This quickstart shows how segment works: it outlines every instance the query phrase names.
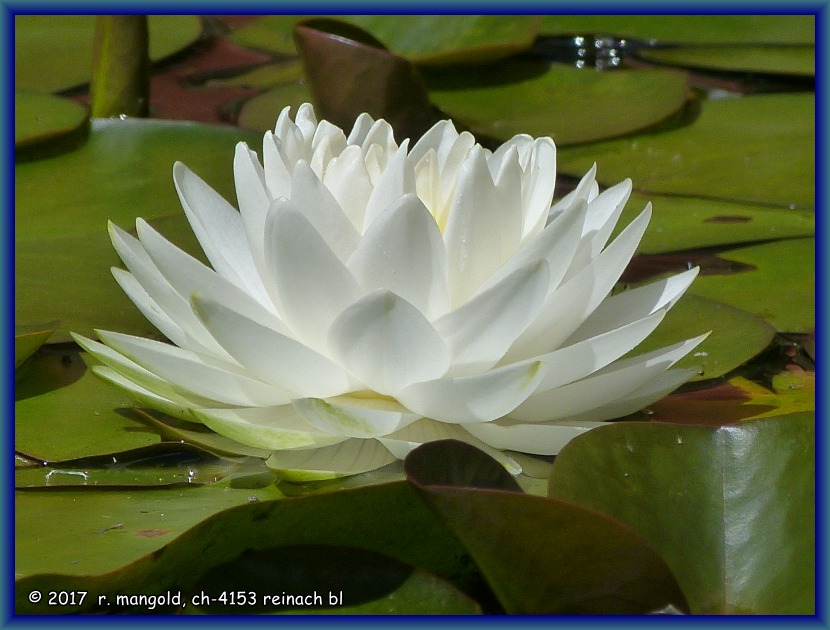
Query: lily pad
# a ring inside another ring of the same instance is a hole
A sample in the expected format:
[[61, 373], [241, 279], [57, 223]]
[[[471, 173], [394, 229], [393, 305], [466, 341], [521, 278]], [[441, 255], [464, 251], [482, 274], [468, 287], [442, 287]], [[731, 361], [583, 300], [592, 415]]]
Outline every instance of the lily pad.
[[97, 487], [146, 488], [166, 486], [210, 484], [231, 476], [251, 476], [258, 472], [266, 473], [272, 484], [276, 480], [268, 472], [261, 459], [236, 458], [232, 460], [218, 457], [192, 446], [173, 442], [165, 442], [128, 451], [62, 461], [47, 462], [38, 467], [30, 466], [15, 470], [15, 488]]
[[653, 40], [661, 44], [812, 44], [815, 39], [815, 17], [811, 15], [551, 15], [544, 18], [541, 28], [543, 34], [597, 34], [614, 36], [643, 41]]
[[115, 283], [108, 269], [121, 264], [109, 241], [106, 221], [111, 220], [125, 229], [133, 229], [136, 216], [151, 219], [169, 218], [170, 223], [181, 227], [176, 231], [187, 233], [186, 220], [172, 184], [172, 164], [177, 160], [183, 161], [228, 199], [234, 199], [232, 170], [233, 146], [242, 139], [255, 149], [261, 142], [260, 136], [233, 128], [146, 120], [94, 120], [88, 141], [82, 148], [53, 158], [18, 164], [15, 168], [16, 217], [15, 226], [15, 315], [17, 323], [59, 319], [62, 327], [50, 340], [67, 342], [69, 330], [90, 336], [93, 328], [111, 328], [134, 334], [157, 334]]
[[[262, 489], [233, 489], [228, 487], [204, 486], [125, 490], [110, 490], [94, 488], [47, 490], [18, 490], [15, 497], [16, 561], [15, 572], [18, 578], [40, 574], [78, 575], [104, 574], [126, 566], [145, 555], [156, 551], [211, 515], [252, 500], [264, 500], [280, 497], [273, 485]], [[47, 585], [45, 591], [57, 589], [60, 583], [52, 576], [40, 582]], [[98, 580], [103, 592], [109, 592], [109, 579]], [[86, 605], [89, 610], [96, 610], [97, 597]], [[80, 612], [84, 609], [76, 607], [62, 612]], [[48, 612], [44, 606], [35, 608], [36, 612]], [[82, 581], [79, 590], [89, 590]]]
[[652, 203], [653, 211], [652, 219], [637, 250], [643, 254], [655, 254], [788, 238], [810, 236], [815, 233], [815, 215], [814, 211], [772, 208], [765, 206], [731, 202], [722, 200], [638, 193], [634, 192], [631, 196], [621, 216], [613, 235], [617, 234], [639, 214], [648, 202]]
[[[323, 614], [473, 614], [481, 612], [480, 607], [471, 599], [442, 579], [381, 554], [361, 548], [318, 544], [290, 546], [244, 552], [235, 559], [212, 568], [190, 589], [192, 593], [242, 592], [245, 599], [244, 613]], [[199, 605], [205, 614], [236, 614], [240, 612], [240, 601], [218, 601]], [[295, 597], [285, 597], [286, 592]]]
[[815, 98], [813, 94], [773, 94], [702, 102], [700, 116], [687, 126], [649, 135], [618, 139], [582, 147], [567, 147], [558, 152], [558, 171], [580, 177], [596, 162], [601, 183], [612, 184], [629, 176], [639, 190], [648, 192], [725, 199], [754, 204], [811, 209], [815, 202], [814, 156], [815, 134]]
[[809, 76], [815, 76], [815, 48], [811, 46], [793, 46], [787, 47], [757, 46], [731, 47], [720, 48], [690, 47], [651, 50], [647, 49], [638, 51], [638, 56], [650, 62], [706, 70]]
[[749, 399], [747, 405], [767, 406], [767, 410], [757, 411], [750, 417], [760, 418], [815, 411], [815, 373], [803, 371], [785, 371], [773, 377], [772, 382], [772, 391], [742, 377], [736, 377], [730, 380], [731, 385], [744, 391]]
[[[686, 101], [689, 90], [685, 74], [672, 70], [613, 71], [601, 72], [582, 70], [563, 64], [552, 64], [530, 59], [514, 59], [495, 64], [482, 71], [471, 72], [469, 68], [449, 68], [425, 73], [431, 99], [436, 106], [475, 133], [502, 140], [519, 133], [526, 133], [536, 136], [551, 136], [559, 146], [595, 141], [639, 131], [661, 122], [682, 108]], [[591, 168], [589, 163], [582, 173]]]
[[[348, 546], [372, 551], [435, 574], [471, 594], [486, 592], [477, 570], [456, 539], [447, 532], [413, 490], [404, 482], [290, 499], [264, 500], [280, 495], [274, 486], [257, 490], [237, 490], [219, 485], [134, 492], [109, 492], [96, 489], [28, 492], [17, 492], [17, 531], [27, 533], [17, 539], [16, 613], [38, 613], [95, 612], [99, 594], [114, 602], [116, 593], [153, 593], [190, 588], [212, 568], [237, 560], [243, 553], [302, 545]], [[33, 590], [87, 590], [91, 599], [84, 606], [46, 609], [45, 605], [32, 605], [24, 595]], [[61, 513], [60, 522], [42, 515]]]
[[540, 22], [538, 16], [466, 15], [333, 15], [324, 16], [272, 15], [263, 17], [232, 32], [229, 36], [231, 40], [240, 45], [283, 55], [295, 55], [296, 51], [291, 33], [295, 23], [311, 17], [328, 17], [354, 24], [368, 31], [393, 52], [415, 63], [432, 64], [491, 61], [503, 58], [529, 48], [535, 39]]
[[731, 274], [702, 276], [696, 279], [689, 290], [693, 294], [717, 300], [760, 315], [780, 332], [810, 332], [815, 326], [815, 239], [794, 239], [779, 241], [732, 250], [719, 254], [719, 258], [753, 266], [751, 270]]
[[117, 390], [96, 377], [87, 369], [78, 352], [68, 348], [55, 348], [47, 352], [42, 351], [33, 357], [26, 373], [15, 385], [15, 450], [39, 461], [58, 461], [106, 454], [159, 443], [159, 435], [124, 412], [132, 408], [134, 403]]
[[694, 613], [813, 614], [815, 600], [814, 489], [814, 414], [800, 414], [753, 421], [721, 428], [634, 422], [612, 424], [592, 430], [572, 440], [557, 456], [550, 481], [549, 496], [602, 512], [631, 526], [649, 540], [665, 558], [679, 582]]
[[[44, 93], [58, 92], [87, 83], [91, 76], [96, 15], [15, 15], [15, 85], [17, 90]], [[198, 16], [176, 15], [148, 16], [150, 60], [156, 61], [169, 56], [196, 42], [202, 34], [201, 24]]]
[[275, 121], [275, 112], [279, 112], [284, 106], [291, 106], [292, 111], [296, 111], [299, 106], [306, 102], [312, 102], [312, 96], [304, 81], [295, 81], [282, 84], [268, 90], [246, 101], [239, 112], [238, 124], [245, 129], [264, 131], [273, 129]]
[[[408, 477], [448, 527], [469, 550], [507, 612], [513, 614], [643, 614], [670, 604], [683, 610], [686, 603], [665, 563], [642, 538], [616, 521], [566, 503], [517, 491], [507, 472], [489, 456], [461, 442], [442, 441], [421, 445], [409, 455], [405, 463]], [[471, 481], [482, 483], [478, 488], [463, 485]], [[443, 464], [447, 459], [453, 459], [453, 466]]]
[[[685, 368], [698, 367], [700, 372], [692, 380], [696, 381], [717, 378], [739, 367], [767, 348], [775, 334], [775, 329], [761, 317], [721, 302], [687, 294], [673, 307], [655, 331], [630, 354], [638, 354], [664, 347], [683, 339], [690, 338], [711, 331], [710, 336], [691, 353], [678, 362], [676, 366]], [[693, 289], [700, 278], [691, 285]]]
[[17, 326], [15, 329], [15, 370], [19, 369], [23, 363], [37, 351], [57, 329], [58, 322], [54, 321], [46, 324], [27, 326]]
[[15, 118], [15, 150], [18, 161], [26, 153], [45, 143], [55, 143], [59, 141], [69, 141], [83, 135], [88, 122], [87, 108], [69, 99], [49, 95], [15, 92], [14, 114]]

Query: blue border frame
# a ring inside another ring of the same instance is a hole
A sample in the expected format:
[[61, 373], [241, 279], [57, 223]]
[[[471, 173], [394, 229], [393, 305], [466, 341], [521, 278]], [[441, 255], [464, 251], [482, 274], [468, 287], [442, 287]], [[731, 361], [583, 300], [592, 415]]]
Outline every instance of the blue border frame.
[[[823, 323], [827, 314], [825, 287], [828, 259], [826, 244], [830, 204], [828, 199], [827, 128], [826, 115], [828, 111], [827, 56], [830, 51], [830, 0], [782, 3], [746, 0], [733, 0], [727, 4], [715, 0], [685, 1], [668, 7], [662, 2], [642, 0], [630, 3], [592, 0], [558, 2], [524, 1], [506, 7], [486, 1], [458, 0], [449, 3], [433, 0], [389, 6], [377, 1], [331, 2], [268, 2], [264, 0], [246, 0], [236, 3], [184, 0], [169, 4], [158, 0], [119, 3], [44, 1], [0, 0], [0, 28], [5, 63], [0, 64], [4, 100], [3, 123], [0, 133], [3, 148], [2, 191], [5, 210], [2, 214], [2, 289], [8, 305], [13, 305], [14, 252], [14, 185], [13, 104], [14, 15], [19, 14], [93, 13], [219, 14], [316, 13], [459, 13], [690, 14], [812, 14], [816, 16], [816, 237], [819, 242], [816, 261], [817, 324], [816, 341], [820, 358], [830, 356]], [[661, 626], [711, 624], [781, 626], [800, 625], [827, 627], [826, 587], [828, 551], [824, 534], [827, 527], [827, 464], [825, 458], [828, 431], [823, 422], [826, 412], [827, 375], [823, 361], [817, 362], [816, 423], [817, 454], [816, 463], [816, 614], [812, 617], [586, 617], [515, 617], [451, 618], [394, 618], [394, 624], [410, 627], [437, 623], [451, 625], [472, 623], [490, 627], [526, 626], [557, 627], [626, 626], [633, 625]], [[0, 581], [0, 625], [28, 627], [84, 626], [113, 623], [113, 618], [13, 617], [14, 583], [13, 553], [4, 553]], [[14, 419], [13, 310], [10, 306], [2, 310], [4, 333], [0, 339], [4, 360], [3, 398], [5, 412], [1, 443], [14, 444]], [[265, 622], [283, 627], [315, 627], [390, 624], [389, 618], [325, 618], [270, 618]], [[117, 623], [130, 625], [205, 624], [216, 626], [257, 622], [255, 617], [213, 618], [171, 618], [118, 617]], [[14, 527], [6, 517], [2, 521], [2, 542], [5, 550], [14, 550]], [[2, 484], [3, 513], [13, 515], [13, 494], [8, 484]], [[13, 476], [12, 458], [7, 459], [6, 472]]]

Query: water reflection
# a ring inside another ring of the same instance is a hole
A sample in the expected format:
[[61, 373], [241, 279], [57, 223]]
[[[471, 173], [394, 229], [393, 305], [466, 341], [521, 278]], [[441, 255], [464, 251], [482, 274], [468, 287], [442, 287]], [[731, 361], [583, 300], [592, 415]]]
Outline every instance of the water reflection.
[[571, 64], [578, 68], [594, 68], [598, 70], [607, 70], [617, 68], [622, 64], [624, 57], [630, 54], [634, 49], [646, 46], [651, 47], [657, 44], [653, 41], [634, 41], [624, 38], [597, 34], [593, 35], [579, 35], [545, 36], [539, 38], [533, 48], [534, 53], [545, 57], [551, 61]]

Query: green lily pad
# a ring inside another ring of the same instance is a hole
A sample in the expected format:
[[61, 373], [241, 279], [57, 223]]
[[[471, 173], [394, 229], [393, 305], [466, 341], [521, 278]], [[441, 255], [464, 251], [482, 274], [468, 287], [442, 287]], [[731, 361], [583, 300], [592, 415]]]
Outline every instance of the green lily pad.
[[290, 106], [295, 113], [298, 107], [306, 102], [312, 102], [311, 94], [304, 81], [295, 81], [282, 84], [268, 90], [246, 101], [239, 112], [238, 123], [242, 128], [259, 131], [264, 131], [273, 129], [275, 122], [275, 116], [283, 107]]
[[814, 581], [815, 548], [814, 543], [814, 414], [800, 414], [747, 422], [740, 425], [719, 428], [635, 422], [616, 423], [587, 432], [570, 442], [557, 456], [550, 481], [549, 496], [605, 513], [635, 528], [657, 548], [677, 577], [693, 613], [813, 614], [815, 602]]
[[814, 189], [815, 99], [813, 94], [774, 94], [702, 102], [699, 117], [686, 126], [654, 134], [607, 141], [584, 147], [567, 147], [558, 152], [558, 171], [580, 177], [596, 162], [600, 183], [614, 183], [630, 176], [639, 190], [657, 193], [727, 199], [746, 203], [809, 209], [814, 208]]
[[[58, 92], [90, 82], [96, 15], [15, 15], [15, 84], [17, 90], [44, 93]], [[149, 54], [151, 60], [156, 61], [169, 56], [196, 42], [202, 34], [201, 24], [198, 16], [176, 15], [149, 16]]]
[[204, 83], [208, 87], [236, 87], [269, 88], [287, 83], [301, 81], [303, 77], [303, 69], [299, 59], [291, 59], [275, 63], [269, 63], [235, 75], [210, 79]]
[[[209, 485], [152, 489], [114, 490], [94, 488], [16, 491], [15, 499], [16, 537], [15, 572], [18, 578], [40, 574], [77, 575], [104, 574], [125, 567], [145, 555], [156, 551], [211, 515], [252, 500], [264, 500], [279, 497], [279, 492], [272, 486], [260, 489], [237, 489]], [[57, 589], [61, 582], [51, 576], [40, 579], [45, 591]], [[110, 580], [106, 577], [98, 581], [104, 592], [115, 592], [109, 590]], [[87, 610], [96, 610], [97, 595], [93, 601], [85, 602]], [[77, 607], [62, 612], [81, 612], [83, 608]], [[81, 580], [78, 590], [88, 590]], [[44, 607], [34, 608], [38, 612], [47, 612]], [[125, 592], [139, 592], [137, 588]]]
[[815, 48], [811, 46], [774, 47], [770, 46], [747, 46], [718, 48], [690, 47], [651, 50], [645, 49], [638, 52], [638, 56], [648, 61], [663, 64], [707, 70], [810, 76], [815, 76]]
[[810, 332], [815, 326], [815, 240], [810, 238], [779, 241], [732, 250], [719, 254], [723, 259], [753, 266], [752, 270], [723, 275], [711, 275], [698, 277], [689, 289], [690, 293], [720, 301], [759, 315], [781, 332]]
[[[233, 560], [214, 567], [191, 588], [192, 593], [242, 592], [245, 602], [244, 613], [323, 614], [474, 614], [482, 612], [476, 603], [444, 580], [379, 553], [359, 548], [320, 544], [289, 546], [245, 552]], [[203, 614], [236, 614], [240, 612], [240, 601], [221, 600], [199, 605]], [[284, 597], [282, 593], [291, 593], [295, 597]]]
[[109, 241], [106, 221], [111, 220], [125, 229], [133, 229], [136, 216], [150, 220], [168, 218], [170, 227], [180, 226], [174, 231], [187, 234], [186, 221], [172, 183], [172, 164], [177, 160], [183, 161], [228, 199], [234, 199], [232, 168], [234, 144], [246, 140], [253, 149], [261, 143], [260, 136], [233, 128], [146, 120], [94, 120], [89, 140], [79, 149], [53, 158], [18, 164], [15, 168], [16, 197], [15, 246], [15, 316], [17, 323], [60, 319], [61, 327], [50, 340], [58, 342], [69, 340], [69, 330], [90, 336], [94, 328], [108, 328], [135, 334], [157, 334], [116, 284], [108, 269], [121, 264]]
[[631, 196], [621, 216], [613, 235], [617, 234], [639, 214], [648, 202], [652, 202], [653, 212], [651, 221], [637, 250], [643, 254], [656, 254], [778, 239], [807, 236], [815, 234], [815, 215], [814, 211], [782, 209], [712, 199], [646, 194], [634, 192]]
[[[639, 354], [670, 345], [680, 340], [693, 337], [711, 331], [709, 337], [676, 364], [679, 368], [698, 367], [700, 372], [692, 380], [696, 381], [717, 378], [732, 371], [747, 362], [768, 347], [775, 335], [775, 329], [762, 318], [754, 314], [717, 301], [687, 294], [673, 307], [655, 331], [630, 354]], [[700, 277], [691, 284], [693, 290]]]
[[432, 102], [450, 117], [475, 132], [501, 141], [521, 132], [537, 136], [551, 136], [559, 146], [595, 141], [638, 131], [657, 124], [681, 109], [686, 102], [689, 90], [685, 74], [672, 70], [655, 70], [598, 72], [579, 69], [563, 64], [524, 59], [513, 59], [489, 66], [486, 70], [473, 73], [467, 68], [449, 68], [425, 73]]
[[730, 384], [745, 392], [749, 401], [745, 404], [768, 408], [756, 411], [750, 418], [760, 418], [815, 411], [815, 373], [803, 371], [785, 371], [773, 377], [772, 382], [772, 391], [742, 377], [736, 377], [730, 380]]
[[159, 435], [125, 412], [135, 405], [116, 389], [97, 378], [87, 369], [79, 354], [72, 349], [58, 347], [47, 352], [42, 351], [34, 356], [26, 373], [15, 385], [15, 450], [39, 461], [58, 461], [106, 454], [150, 445], [159, 442]]
[[[405, 465], [408, 477], [448, 527], [469, 551], [507, 612], [513, 614], [642, 614], [670, 605], [684, 610], [686, 603], [668, 567], [645, 540], [628, 528], [595, 512], [556, 500], [523, 494], [501, 465], [471, 446], [457, 441], [439, 441], [420, 446], [408, 455]], [[471, 482], [481, 484], [473, 487], [464, 485]]]
[[55, 331], [58, 325], [57, 320], [46, 324], [26, 326], [15, 326], [15, 370], [18, 370], [28, 358], [32, 356], [47, 340]]
[[54, 144], [60, 141], [68, 142], [85, 133], [88, 121], [87, 108], [69, 99], [49, 95], [15, 92], [14, 114], [15, 118], [15, 144], [16, 158], [21, 160], [22, 154], [33, 151], [44, 144]]
[[296, 55], [296, 50], [291, 34], [294, 23], [312, 17], [328, 17], [348, 22], [364, 29], [381, 41], [392, 52], [402, 56], [415, 63], [432, 64], [491, 61], [503, 58], [529, 48], [535, 39], [540, 22], [538, 16], [452, 15], [332, 15], [326, 16], [272, 15], [263, 17], [232, 32], [229, 36], [231, 40], [240, 45], [283, 55]]
[[653, 40], [662, 44], [813, 44], [815, 39], [815, 17], [811, 15], [550, 15], [543, 19], [541, 32], [545, 34], [590, 35], [607, 35], [645, 41]]
[[[96, 612], [99, 594], [114, 602], [116, 593], [151, 593], [189, 589], [211, 569], [239, 559], [244, 553], [303, 545], [325, 545], [354, 547], [382, 554], [405, 564], [431, 572], [471, 594], [481, 593], [480, 575], [456, 539], [447, 532], [410, 486], [400, 482], [291, 499], [265, 500], [280, 495], [274, 486], [257, 490], [238, 490], [220, 485], [117, 493], [98, 489], [17, 492], [17, 525], [16, 574], [16, 613]], [[50, 608], [30, 603], [25, 595], [35, 588], [43, 590], [87, 590], [90, 598], [83, 606]], [[43, 518], [43, 514], [61, 514], [61, 518]]]
[[146, 488], [164, 486], [210, 484], [231, 476], [251, 476], [265, 473], [272, 484], [276, 479], [269, 473], [262, 460], [257, 458], [244, 458], [226, 459], [215, 456], [192, 446], [174, 442], [164, 442], [128, 451], [61, 461], [49, 462], [37, 467], [29, 466], [15, 470], [15, 488], [98, 487]]

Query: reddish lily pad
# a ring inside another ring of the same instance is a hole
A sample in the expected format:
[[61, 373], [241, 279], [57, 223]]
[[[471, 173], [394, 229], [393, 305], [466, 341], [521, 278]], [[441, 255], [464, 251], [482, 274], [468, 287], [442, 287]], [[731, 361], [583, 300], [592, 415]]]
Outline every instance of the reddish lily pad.
[[440, 441], [423, 445], [412, 452], [405, 462], [408, 477], [447, 526], [469, 550], [507, 612], [514, 614], [582, 614], [645, 613], [670, 605], [683, 609], [686, 605], [671, 573], [662, 560], [644, 540], [618, 522], [570, 504], [520, 492], [501, 465], [471, 446], [455, 441]]

